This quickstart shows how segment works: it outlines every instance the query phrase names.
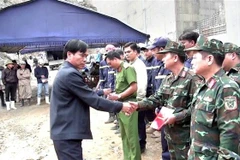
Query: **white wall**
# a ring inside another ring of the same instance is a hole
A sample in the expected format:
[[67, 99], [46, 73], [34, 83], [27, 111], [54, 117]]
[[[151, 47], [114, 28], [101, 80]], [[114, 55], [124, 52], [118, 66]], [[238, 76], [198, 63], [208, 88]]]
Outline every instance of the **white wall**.
[[[96, 7], [99, 12], [115, 17], [122, 21], [139, 30], [151, 35], [151, 39], [161, 36], [167, 36], [171, 38], [175, 39], [176, 22], [175, 21], [175, 9], [174, 0], [90, 0], [91, 3]], [[146, 7], [146, 12], [144, 11]]]
[[236, 44], [240, 46], [240, 17], [239, 19], [240, 12], [239, 7], [240, 9], [240, 1], [238, 0], [226, 0], [224, 1], [225, 5], [225, 11], [226, 19], [227, 29], [227, 33], [225, 39], [222, 41], [227, 42], [231, 42]]

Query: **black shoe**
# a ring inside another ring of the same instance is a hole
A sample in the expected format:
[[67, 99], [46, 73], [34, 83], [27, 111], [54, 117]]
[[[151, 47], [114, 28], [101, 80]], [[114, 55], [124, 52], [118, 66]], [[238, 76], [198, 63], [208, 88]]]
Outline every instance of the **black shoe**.
[[141, 153], [144, 153], [146, 149], [146, 147], [142, 147], [144, 148], [141, 148]]
[[24, 100], [21, 100], [21, 104], [20, 107], [24, 107]]

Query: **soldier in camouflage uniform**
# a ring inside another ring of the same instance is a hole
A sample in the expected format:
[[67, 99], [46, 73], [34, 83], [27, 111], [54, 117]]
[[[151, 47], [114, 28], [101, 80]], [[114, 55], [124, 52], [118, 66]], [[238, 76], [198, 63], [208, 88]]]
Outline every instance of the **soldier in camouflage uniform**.
[[230, 43], [225, 43], [224, 46], [224, 52], [225, 56], [222, 67], [226, 72], [227, 75], [233, 79], [240, 85], [240, 49], [237, 45]]
[[194, 73], [184, 66], [185, 55], [184, 50], [184, 46], [175, 42], [168, 40], [167, 44], [164, 50], [163, 50], [158, 53], [162, 54], [166, 54], [163, 60], [165, 68], [173, 72], [165, 78], [157, 92], [149, 97], [137, 102], [130, 102], [134, 107], [138, 107], [139, 110], [146, 109], [159, 108], [163, 109], [164, 107], [169, 108], [174, 110], [173, 113], [166, 117], [165, 124], [165, 133], [169, 148], [170, 156], [172, 160], [186, 160], [188, 151], [190, 146], [190, 127], [191, 111], [190, 107], [194, 92], [197, 87], [197, 83], [200, 79]]
[[200, 86], [194, 95], [194, 98], [192, 102], [191, 133], [191, 145], [188, 160], [206, 160], [229, 159], [238, 159], [239, 150], [240, 124], [239, 112], [240, 108], [239, 104], [240, 102], [240, 91], [237, 83], [225, 75], [225, 71], [221, 68], [224, 57], [223, 46], [222, 42], [215, 39], [209, 41], [201, 35], [198, 39], [196, 46], [188, 49], [196, 52], [193, 57], [192, 66], [194, 72], [204, 77], [206, 82]]

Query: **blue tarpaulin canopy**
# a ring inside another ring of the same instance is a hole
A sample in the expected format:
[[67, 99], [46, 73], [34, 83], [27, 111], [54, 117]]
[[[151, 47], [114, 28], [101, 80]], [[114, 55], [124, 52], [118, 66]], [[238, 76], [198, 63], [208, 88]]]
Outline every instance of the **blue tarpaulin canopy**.
[[34, 0], [31, 1], [8, 7], [0, 11], [0, 51], [11, 52], [21, 50], [22, 53], [44, 50], [49, 50], [62, 49], [67, 40], [75, 38], [80, 39], [88, 43], [90, 47], [98, 47], [106, 45], [107, 43], [116, 44], [123, 44], [130, 41], [137, 42], [145, 42], [150, 36], [137, 30], [125, 24], [117, 19], [91, 10], [55, 0]]

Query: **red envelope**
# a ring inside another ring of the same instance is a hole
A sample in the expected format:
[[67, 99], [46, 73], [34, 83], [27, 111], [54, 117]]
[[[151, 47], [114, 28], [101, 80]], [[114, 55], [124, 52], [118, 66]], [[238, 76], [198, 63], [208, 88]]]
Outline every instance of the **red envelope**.
[[153, 129], [159, 130], [163, 127], [164, 123], [164, 117], [167, 117], [174, 112], [174, 109], [169, 108], [165, 107], [162, 107], [160, 111], [152, 123], [151, 126]]
[[162, 114], [160, 113], [159, 113], [154, 120], [151, 125], [152, 128], [158, 130], [160, 130], [164, 124], [164, 118]]

